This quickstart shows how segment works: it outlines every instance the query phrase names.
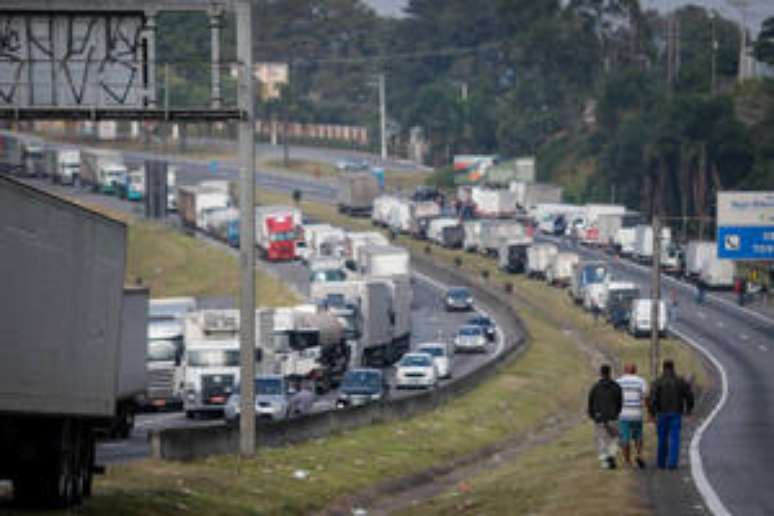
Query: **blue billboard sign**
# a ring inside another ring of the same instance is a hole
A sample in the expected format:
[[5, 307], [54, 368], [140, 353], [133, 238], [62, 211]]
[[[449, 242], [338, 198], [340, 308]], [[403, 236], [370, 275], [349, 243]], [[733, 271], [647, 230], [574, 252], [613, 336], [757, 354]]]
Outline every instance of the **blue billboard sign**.
[[735, 227], [720, 227], [717, 232], [718, 258], [724, 259], [747, 260], [774, 260], [774, 226], [763, 227], [747, 226], [739, 226]]

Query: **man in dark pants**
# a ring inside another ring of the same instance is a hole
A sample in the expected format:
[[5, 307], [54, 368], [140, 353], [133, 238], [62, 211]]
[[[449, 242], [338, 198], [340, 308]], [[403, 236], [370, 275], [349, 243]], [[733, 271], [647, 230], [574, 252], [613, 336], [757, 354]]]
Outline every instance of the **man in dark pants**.
[[673, 360], [664, 360], [662, 375], [652, 384], [650, 411], [656, 417], [658, 442], [657, 451], [657, 464], [660, 469], [677, 469], [680, 451], [680, 438], [683, 415], [690, 416], [694, 405], [694, 396], [690, 384], [675, 373]]
[[617, 449], [617, 441], [618, 435], [617, 420], [622, 409], [623, 399], [622, 390], [619, 384], [611, 378], [611, 369], [609, 365], [605, 364], [600, 367], [600, 378], [591, 389], [588, 396], [588, 416], [595, 422], [594, 438], [598, 454], [602, 467], [612, 469], [616, 468], [615, 456]]

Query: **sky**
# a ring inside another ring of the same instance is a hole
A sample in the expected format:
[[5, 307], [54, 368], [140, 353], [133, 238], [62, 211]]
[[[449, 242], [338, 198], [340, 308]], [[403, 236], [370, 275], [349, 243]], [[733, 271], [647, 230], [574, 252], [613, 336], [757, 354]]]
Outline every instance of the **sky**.
[[[740, 15], [738, 10], [730, 6], [728, 0], [695, 0], [691, 1], [681, 0], [640, 0], [644, 8], [656, 8], [662, 10], [669, 10], [675, 7], [692, 4], [715, 9], [730, 19], [740, 19]], [[774, 0], [746, 0], [749, 6], [747, 12], [748, 25], [754, 34], [758, 32], [761, 23], [766, 18], [774, 15]], [[380, 14], [386, 16], [398, 16], [409, 0], [363, 0]]]

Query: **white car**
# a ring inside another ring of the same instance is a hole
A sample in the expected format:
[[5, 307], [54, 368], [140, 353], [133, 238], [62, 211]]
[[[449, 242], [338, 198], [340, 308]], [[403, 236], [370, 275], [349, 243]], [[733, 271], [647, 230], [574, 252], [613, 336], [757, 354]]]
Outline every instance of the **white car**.
[[436, 343], [424, 343], [419, 345], [416, 351], [419, 353], [425, 353], [433, 357], [433, 361], [435, 365], [439, 378], [452, 378], [453, 362], [450, 346], [446, 343], [438, 342]]
[[464, 325], [459, 330], [454, 340], [455, 348], [455, 352], [478, 352], [485, 353], [487, 349], [487, 345], [488, 339], [484, 330], [481, 326], [471, 325]]
[[438, 381], [438, 374], [432, 356], [425, 353], [412, 352], [404, 355], [398, 363], [396, 367], [396, 388], [431, 388], [436, 386]]

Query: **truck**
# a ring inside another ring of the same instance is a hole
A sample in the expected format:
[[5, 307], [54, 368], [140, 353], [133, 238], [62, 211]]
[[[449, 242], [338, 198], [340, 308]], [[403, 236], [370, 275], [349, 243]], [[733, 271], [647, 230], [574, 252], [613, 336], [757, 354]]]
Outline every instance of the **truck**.
[[176, 191], [177, 179], [177, 174], [178, 170], [176, 166], [169, 165], [167, 169], [167, 211], [177, 211], [177, 195]]
[[182, 408], [183, 398], [183, 373], [182, 360], [185, 349], [184, 330], [184, 318], [197, 309], [195, 299], [188, 297], [151, 299], [149, 306], [149, 318], [147, 330], [147, 359], [146, 363], [147, 389], [140, 402], [140, 406], [147, 409], [158, 410], [177, 407]]
[[300, 209], [289, 206], [276, 205], [255, 207], [255, 229], [256, 245], [261, 256], [268, 261], [290, 261], [295, 259], [295, 246], [302, 220], [302, 215]]
[[453, 248], [460, 247], [464, 236], [464, 231], [457, 218], [453, 217], [438, 217], [430, 220], [427, 230], [427, 238], [431, 241], [436, 243], [444, 247]]
[[734, 261], [719, 259], [715, 253], [706, 257], [702, 263], [698, 281], [704, 284], [707, 288], [722, 289], [727, 289], [733, 287], [736, 273], [736, 266]]
[[145, 184], [145, 167], [140, 167], [139, 169], [131, 170], [124, 177], [124, 181], [115, 183], [116, 195], [120, 198], [132, 201], [139, 201], [144, 198], [146, 189]]
[[394, 321], [391, 315], [394, 311], [393, 306], [393, 292], [386, 280], [364, 278], [339, 282], [312, 283], [309, 296], [313, 301], [326, 307], [327, 311], [337, 317], [342, 324], [349, 347], [350, 367], [381, 365], [385, 362], [384, 357], [389, 356], [395, 334]]
[[14, 133], [6, 131], [0, 132], [0, 172], [17, 175], [23, 175], [25, 165], [24, 158], [24, 147], [19, 137]]
[[715, 241], [707, 241], [693, 240], [688, 242], [685, 252], [685, 270], [684, 272], [687, 277], [698, 277], [705, 261], [717, 255], [717, 247]]
[[397, 198], [392, 203], [388, 216], [387, 225], [390, 229], [396, 233], [408, 233], [411, 231], [413, 218], [413, 209], [412, 202], [407, 199]]
[[468, 252], [476, 252], [479, 248], [481, 244], [481, 237], [482, 227], [485, 221], [479, 220], [468, 220], [463, 223], [464, 238], [463, 245], [463, 249]]
[[[652, 226], [643, 224], [635, 227], [635, 237], [633, 255], [639, 262], [650, 263], [653, 257], [654, 243]], [[667, 227], [663, 227], [661, 233], [661, 245], [662, 249], [668, 247], [671, 241], [671, 229]]]
[[369, 216], [372, 210], [374, 201], [381, 191], [377, 179], [370, 173], [360, 173], [344, 172], [338, 174], [337, 183], [338, 188], [337, 193], [337, 206], [340, 213], [344, 213], [356, 216]]
[[81, 161], [79, 149], [60, 149], [57, 153], [56, 166], [51, 175], [53, 183], [73, 185], [77, 183], [80, 173], [80, 167]]
[[520, 207], [525, 211], [531, 214], [535, 207], [540, 204], [547, 203], [561, 203], [562, 199], [563, 191], [562, 187], [547, 183], [524, 183], [524, 187], [523, 202]]
[[531, 239], [521, 239], [501, 241], [497, 252], [498, 268], [503, 271], [511, 273], [523, 273], [526, 268], [528, 248], [532, 245]]
[[546, 280], [549, 284], [557, 286], [568, 286], [573, 274], [573, 268], [580, 260], [578, 253], [568, 252], [561, 252], [553, 256], [553, 257], [546, 271]]
[[23, 175], [34, 177], [45, 177], [51, 173], [48, 169], [50, 165], [50, 158], [47, 158], [45, 146], [42, 141], [25, 138], [22, 141], [24, 166], [22, 170]]
[[382, 246], [389, 245], [389, 242], [385, 235], [376, 231], [366, 231], [364, 232], [347, 232], [344, 239], [343, 248], [343, 256], [347, 262], [353, 262], [347, 267], [353, 270], [357, 270], [356, 261], [361, 248], [375, 245]]
[[398, 200], [395, 196], [387, 194], [382, 194], [374, 199], [371, 215], [372, 223], [377, 226], [385, 227], [388, 225], [389, 215], [393, 204]]
[[499, 251], [500, 244], [505, 241], [520, 240], [528, 239], [525, 228], [521, 223], [514, 220], [498, 220], [494, 221], [489, 221], [481, 226], [480, 241], [478, 248], [480, 253], [491, 256], [496, 256]]
[[586, 292], [586, 288], [591, 285], [604, 283], [608, 277], [608, 267], [606, 263], [602, 261], [580, 261], [573, 266], [573, 273], [570, 279], [570, 286], [568, 292], [570, 296], [576, 304], [580, 304], [585, 301]]
[[271, 335], [264, 350], [262, 369], [271, 373], [280, 375], [292, 382], [313, 381], [317, 394], [324, 394], [337, 386], [348, 368], [349, 360], [349, 349], [347, 345], [344, 330], [339, 320], [333, 315], [317, 305], [300, 305], [293, 307], [258, 310], [258, 319], [268, 318], [272, 321], [271, 328], [266, 328], [267, 324], [258, 324], [259, 342], [263, 342], [263, 331], [271, 331]]
[[359, 271], [363, 276], [380, 277], [390, 277], [410, 274], [410, 256], [408, 251], [404, 248], [390, 245], [384, 246], [373, 246], [360, 248], [357, 260]]
[[145, 360], [148, 290], [124, 288], [127, 227], [122, 223], [5, 176], [0, 176], [0, 238], [3, 250], [0, 264], [4, 293], [0, 298], [0, 335], [4, 335], [0, 353], [0, 478], [12, 480], [14, 496], [20, 504], [42, 504], [61, 507], [75, 504], [91, 494], [93, 474], [99, 470], [95, 463], [97, 439], [110, 435], [125, 436], [132, 430], [136, 398], [145, 391]]
[[190, 230], [204, 230], [205, 211], [217, 208], [222, 208], [230, 206], [230, 199], [228, 194], [219, 189], [198, 185], [185, 185], [177, 187], [177, 207], [180, 219], [184, 227]]
[[[240, 212], [238, 208], [234, 207], [218, 207], [203, 211], [202, 218], [203, 226], [202, 230], [207, 234], [218, 240], [231, 244], [235, 236], [231, 233], [236, 229], [237, 232], [236, 238], [238, 246], [238, 225], [240, 218]], [[236, 222], [236, 228], [232, 225]]]
[[496, 189], [474, 186], [471, 190], [471, 195], [475, 213], [478, 217], [485, 218], [503, 218], [515, 216], [516, 211], [516, 195], [508, 189]]
[[528, 277], [540, 277], [545, 278], [548, 267], [552, 260], [554, 255], [558, 254], [558, 248], [555, 244], [547, 243], [538, 243], [529, 247], [527, 253], [527, 260], [526, 273]]
[[[631, 312], [629, 316], [629, 333], [636, 338], [642, 336], [651, 334], [653, 330], [652, 312], [652, 308], [654, 300], [646, 298], [640, 298], [632, 300], [631, 307]], [[658, 300], [658, 332], [661, 336], [665, 335], [667, 323], [667, 312], [665, 300]]]
[[82, 149], [80, 153], [81, 162], [79, 174], [81, 185], [90, 189], [95, 192], [99, 192], [107, 194], [114, 194], [116, 191], [116, 183], [126, 182], [127, 168], [120, 153], [115, 151], [96, 149]]
[[184, 321], [184, 332], [185, 350], [183, 356], [183, 375], [184, 379], [183, 408], [187, 418], [194, 418], [206, 413], [221, 414], [228, 398], [239, 384], [240, 360], [239, 325], [239, 310], [229, 309], [208, 309], [189, 314]]

